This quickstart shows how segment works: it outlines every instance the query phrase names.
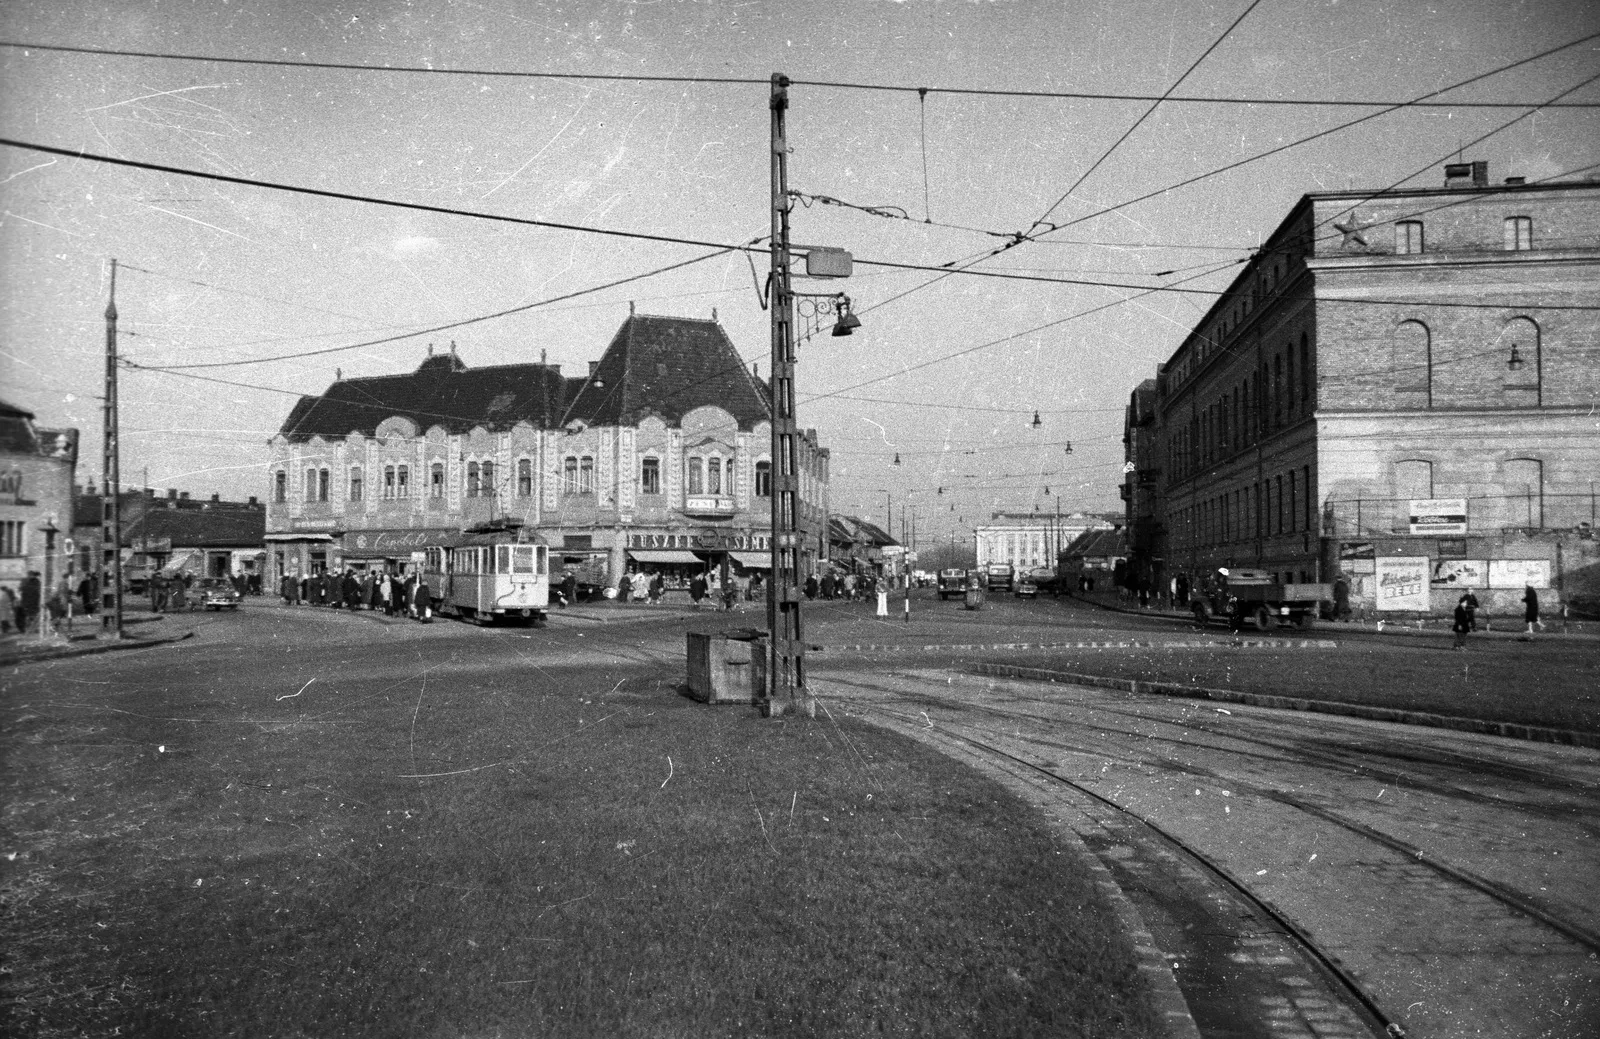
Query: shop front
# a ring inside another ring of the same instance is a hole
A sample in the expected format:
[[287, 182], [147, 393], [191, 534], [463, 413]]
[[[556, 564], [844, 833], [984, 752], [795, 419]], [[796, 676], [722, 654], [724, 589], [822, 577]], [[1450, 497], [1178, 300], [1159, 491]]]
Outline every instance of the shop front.
[[453, 547], [461, 542], [463, 533], [457, 528], [403, 528], [392, 529], [351, 530], [344, 532], [341, 541], [341, 559], [337, 562], [340, 567], [358, 571], [383, 570], [393, 574], [402, 573], [411, 566], [421, 564], [426, 547]]

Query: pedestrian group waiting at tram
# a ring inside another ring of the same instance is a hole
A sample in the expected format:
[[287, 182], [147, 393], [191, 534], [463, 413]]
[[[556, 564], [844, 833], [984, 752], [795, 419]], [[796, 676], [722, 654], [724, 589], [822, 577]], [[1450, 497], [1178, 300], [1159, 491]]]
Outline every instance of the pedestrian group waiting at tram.
[[427, 622], [432, 616], [433, 597], [426, 582], [418, 573], [392, 574], [386, 569], [358, 571], [350, 568], [340, 572], [319, 569], [307, 574], [291, 570], [280, 579], [280, 596], [287, 605], [370, 611]]

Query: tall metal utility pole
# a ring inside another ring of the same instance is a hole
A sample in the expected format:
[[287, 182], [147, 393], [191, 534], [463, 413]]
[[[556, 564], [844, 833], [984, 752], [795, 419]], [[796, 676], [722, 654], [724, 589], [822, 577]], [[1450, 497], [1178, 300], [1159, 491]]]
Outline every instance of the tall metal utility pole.
[[801, 710], [813, 715], [816, 704], [806, 691], [803, 632], [800, 613], [798, 512], [799, 506], [799, 458], [794, 386], [793, 301], [790, 278], [790, 240], [785, 119], [789, 78], [776, 72], [771, 79], [771, 343], [769, 400], [771, 415], [772, 494], [771, 499], [771, 577], [768, 593], [768, 621], [770, 652], [766, 697], [760, 706], [763, 715], [769, 717]]
[[118, 639], [123, 635], [122, 574], [121, 570], [120, 461], [118, 422], [118, 390], [115, 289], [117, 262], [113, 257], [110, 268], [110, 295], [106, 311], [106, 365], [103, 413], [103, 467], [102, 490], [102, 554], [99, 579], [101, 589], [102, 629]]

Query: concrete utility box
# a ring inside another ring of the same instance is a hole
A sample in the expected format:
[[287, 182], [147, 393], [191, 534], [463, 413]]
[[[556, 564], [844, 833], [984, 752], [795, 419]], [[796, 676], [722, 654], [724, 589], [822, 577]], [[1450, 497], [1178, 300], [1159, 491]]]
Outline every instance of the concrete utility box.
[[754, 629], [736, 629], [731, 631], [711, 633], [691, 632], [687, 634], [687, 666], [689, 695], [698, 701], [714, 704], [731, 703], [752, 704], [765, 697], [767, 678], [767, 650], [764, 632]]

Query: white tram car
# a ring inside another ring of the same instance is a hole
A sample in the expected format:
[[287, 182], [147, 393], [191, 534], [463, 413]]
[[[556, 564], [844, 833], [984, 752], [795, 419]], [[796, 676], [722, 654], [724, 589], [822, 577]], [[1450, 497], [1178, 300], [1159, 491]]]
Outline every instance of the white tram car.
[[461, 617], [476, 624], [488, 624], [500, 619], [522, 619], [541, 626], [548, 616], [550, 575], [548, 546], [539, 538], [513, 530], [469, 532], [461, 542], [450, 547], [430, 546], [425, 549], [422, 570], [437, 612]]

